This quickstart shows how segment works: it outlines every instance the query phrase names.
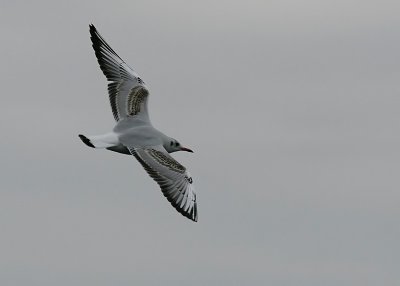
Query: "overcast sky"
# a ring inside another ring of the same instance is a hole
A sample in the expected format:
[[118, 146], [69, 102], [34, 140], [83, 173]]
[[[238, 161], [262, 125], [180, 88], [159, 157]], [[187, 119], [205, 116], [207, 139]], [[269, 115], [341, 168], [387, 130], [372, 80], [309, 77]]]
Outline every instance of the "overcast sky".
[[[400, 148], [400, 3], [395, 1], [336, 0], [272, 1], [14, 1], [3, 0], [0, 4], [1, 63], [0, 68], [1, 87], [0, 124], [2, 147], [0, 151], [0, 285], [29, 286], [183, 285], [364, 286], [374, 285], [397, 286], [400, 280]], [[88, 23], [93, 23], [118, 54], [141, 75], [150, 88], [150, 116], [155, 126], [194, 150], [194, 154], [181, 152], [173, 156], [192, 172], [198, 196], [199, 222], [193, 223], [176, 212], [162, 195], [158, 187], [133, 157], [86, 147], [78, 138], [78, 134], [101, 134], [113, 129], [114, 122], [108, 101], [105, 78], [99, 69], [89, 38]]]

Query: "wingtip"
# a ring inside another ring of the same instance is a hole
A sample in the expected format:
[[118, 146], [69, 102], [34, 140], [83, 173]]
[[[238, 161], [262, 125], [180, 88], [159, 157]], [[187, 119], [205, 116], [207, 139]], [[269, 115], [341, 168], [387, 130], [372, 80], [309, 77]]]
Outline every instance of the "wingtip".
[[193, 222], [198, 222], [198, 218], [196, 213], [196, 215], [186, 213], [180, 212], [183, 216], [187, 218]]
[[195, 202], [193, 209], [193, 215], [192, 220], [195, 222], [199, 221], [198, 220], [197, 204]]
[[89, 31], [92, 36], [94, 34], [97, 33], [97, 30], [93, 23], [90, 23], [89, 26]]
[[197, 222], [198, 220], [197, 204], [195, 203], [192, 209], [188, 214], [188, 212], [180, 211], [179, 212], [183, 215], [189, 219], [194, 222]]

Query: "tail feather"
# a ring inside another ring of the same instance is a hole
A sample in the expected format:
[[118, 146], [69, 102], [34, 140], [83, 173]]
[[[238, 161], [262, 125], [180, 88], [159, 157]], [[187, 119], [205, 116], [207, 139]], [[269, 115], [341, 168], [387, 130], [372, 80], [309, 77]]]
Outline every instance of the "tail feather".
[[118, 136], [114, 133], [106, 133], [108, 134], [93, 136], [87, 136], [80, 134], [79, 133], [79, 138], [88, 146], [94, 148], [108, 148], [119, 145], [119, 143]]
[[83, 142], [84, 143], [88, 146], [94, 148], [96, 147], [91, 143], [90, 139], [85, 136], [81, 134], [79, 134], [79, 137]]

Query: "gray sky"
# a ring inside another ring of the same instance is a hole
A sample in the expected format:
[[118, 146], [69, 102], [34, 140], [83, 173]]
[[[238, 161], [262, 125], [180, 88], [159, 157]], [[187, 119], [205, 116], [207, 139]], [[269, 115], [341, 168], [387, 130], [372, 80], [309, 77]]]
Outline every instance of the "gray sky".
[[[171, 285], [211, 285], [338, 286], [399, 285], [400, 249], [400, 194], [399, 189], [400, 145], [400, 4], [395, 1], [316, 1], [86, 1], [5, 1], [0, 2], [1, 63], [2, 103], [0, 107], [0, 127], [2, 132], [0, 198], [0, 285], [40, 286]], [[199, 223], [192, 223], [174, 210], [134, 158], [106, 151], [88, 149], [76, 135], [108, 132], [114, 125], [106, 91], [106, 81], [99, 68], [90, 44], [88, 26], [91, 21], [126, 62], [135, 68], [151, 88], [150, 113], [154, 126], [195, 150], [194, 154], [173, 155], [193, 174], [199, 201]]]

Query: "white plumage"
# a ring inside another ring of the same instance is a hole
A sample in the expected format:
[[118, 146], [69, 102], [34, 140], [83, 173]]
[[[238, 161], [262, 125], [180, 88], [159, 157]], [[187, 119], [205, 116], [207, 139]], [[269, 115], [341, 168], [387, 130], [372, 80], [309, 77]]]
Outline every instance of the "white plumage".
[[193, 151], [180, 145], [178, 141], [164, 134], [153, 127], [150, 121], [147, 107], [149, 92], [144, 82], [134, 70], [128, 66], [106, 42], [93, 25], [90, 25], [91, 38], [94, 50], [101, 69], [109, 82], [108, 87], [109, 99], [116, 124], [112, 132], [103, 135], [93, 136], [78, 135], [86, 145], [95, 148], [104, 148], [113, 151], [134, 156], [140, 163], [151, 177], [158, 183], [164, 195], [176, 210], [188, 218], [194, 221], [198, 218], [196, 197], [192, 178], [187, 169], [168, 154], [177, 151]]

